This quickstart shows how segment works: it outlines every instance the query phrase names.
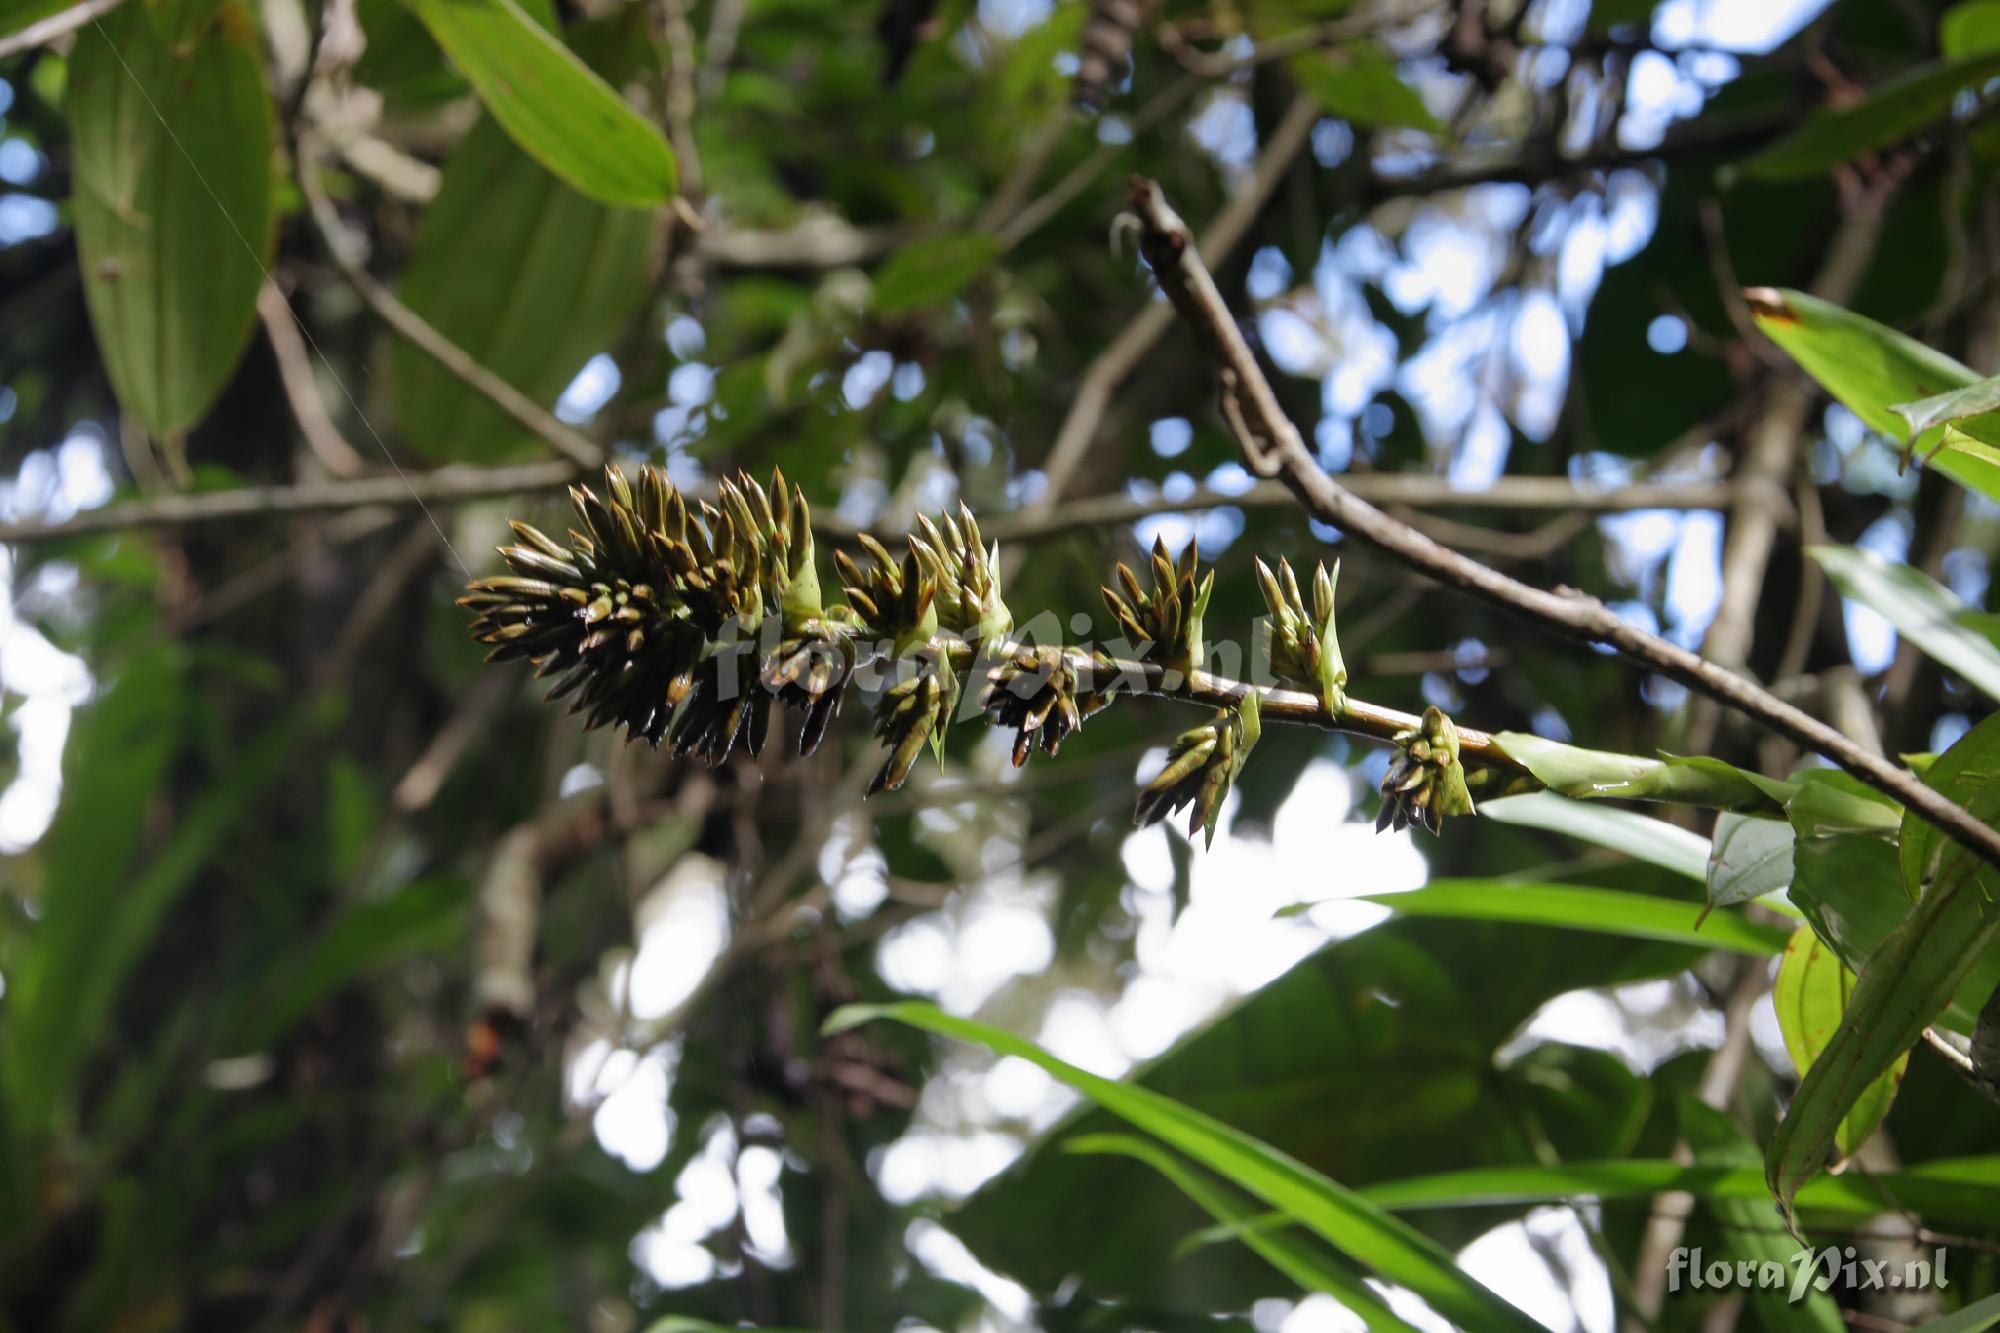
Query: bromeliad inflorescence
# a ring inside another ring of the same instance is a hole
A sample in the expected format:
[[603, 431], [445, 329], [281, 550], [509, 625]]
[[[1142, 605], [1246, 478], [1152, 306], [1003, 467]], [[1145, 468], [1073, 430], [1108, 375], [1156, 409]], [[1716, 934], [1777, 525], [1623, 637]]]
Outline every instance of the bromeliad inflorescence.
[[1204, 620], [1215, 582], [1191, 542], [1177, 560], [1158, 542], [1150, 555], [1151, 588], [1122, 563], [1103, 599], [1126, 642], [1118, 647], [1042, 642], [1020, 631], [1001, 595], [998, 544], [988, 547], [971, 512], [918, 521], [900, 556], [865, 533], [856, 539], [865, 559], [833, 553], [844, 601], [823, 599], [807, 500], [777, 474], [766, 487], [741, 474], [719, 483], [715, 502], [688, 499], [650, 465], [633, 480], [608, 468], [604, 495], [576, 486], [570, 495], [579, 526], [560, 542], [521, 522], [511, 524], [519, 542], [500, 551], [513, 573], [474, 581], [460, 603], [474, 612], [473, 635], [494, 647], [489, 660], [529, 659], [592, 728], [608, 725], [717, 765], [740, 743], [756, 755], [768, 737], [774, 705], [802, 712], [800, 751], [819, 746], [850, 684], [878, 685], [873, 731], [888, 753], [869, 790], [899, 787], [925, 748], [939, 753], [972, 674], [982, 679], [977, 706], [991, 724], [1013, 729], [1016, 766], [1038, 747], [1053, 756], [1063, 740], [1123, 692], [1177, 698], [1217, 708], [1216, 717], [1175, 739], [1163, 769], [1140, 794], [1135, 818], [1149, 824], [1183, 808], [1208, 835], [1266, 720], [1282, 719], [1376, 736], [1399, 749], [1384, 785], [1384, 821], [1437, 829], [1442, 815], [1472, 812], [1455, 728], [1436, 708], [1419, 718], [1350, 704], [1334, 623], [1334, 571], [1315, 569], [1309, 603], [1287, 562], [1256, 568], [1270, 616], [1259, 631], [1271, 683], [1227, 681], [1204, 671]]

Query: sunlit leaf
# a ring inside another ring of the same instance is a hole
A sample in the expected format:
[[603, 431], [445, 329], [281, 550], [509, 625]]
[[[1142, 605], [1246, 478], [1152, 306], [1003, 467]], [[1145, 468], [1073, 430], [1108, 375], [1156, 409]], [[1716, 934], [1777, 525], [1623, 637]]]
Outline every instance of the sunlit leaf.
[[[1775, 980], [1773, 998], [1781, 1034], [1796, 1068], [1802, 1076], [1828, 1044], [1848, 1004], [1856, 978], [1831, 948], [1818, 939], [1810, 927], [1801, 927], [1787, 945]], [[1868, 1086], [1841, 1123], [1834, 1142], [1841, 1156], [1851, 1155], [1888, 1114], [1907, 1063], [1908, 1051]]]
[[1404, 127], [1437, 134], [1444, 130], [1416, 90], [1400, 78], [1395, 61], [1376, 43], [1360, 41], [1322, 50], [1307, 51], [1293, 58], [1289, 66], [1301, 89], [1315, 97], [1329, 114], [1360, 125]]
[[412, 8], [474, 88], [495, 119], [525, 151], [576, 190], [609, 204], [643, 207], [667, 203], [678, 188], [677, 166], [665, 138], [609, 85], [511, 0], [411, 0]]
[[[1758, 328], [1873, 431], [1895, 442], [1909, 437], [1908, 424], [1894, 408], [1974, 385], [1980, 377], [1956, 360], [1886, 326], [1802, 292], [1759, 287], [1746, 293]], [[1908, 442], [1911, 452], [1932, 466], [1991, 499], [2000, 499], [2000, 450], [1961, 432], [1932, 427]]]
[[1502, 751], [1528, 768], [1532, 775], [1556, 792], [1581, 799], [1608, 798], [1659, 800], [1729, 810], [1779, 813], [1795, 789], [1791, 784], [1775, 781], [1711, 758], [1670, 756], [1658, 759], [1586, 749], [1526, 733], [1502, 732], [1494, 736]]

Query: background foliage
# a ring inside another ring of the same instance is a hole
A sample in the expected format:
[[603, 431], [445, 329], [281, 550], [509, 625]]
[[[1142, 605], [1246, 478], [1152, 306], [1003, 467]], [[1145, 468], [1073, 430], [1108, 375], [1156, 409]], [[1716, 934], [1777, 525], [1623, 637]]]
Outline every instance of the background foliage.
[[[1949, 1247], [1942, 1292], [1662, 1293], [1661, 1238], [1735, 1258], [1792, 1254], [1760, 1169], [1781, 1108], [1925, 882], [1935, 844], [1835, 775], [1803, 778], [1777, 819], [1520, 800], [1429, 834], [1368, 832], [1385, 751], [1268, 724], [1208, 851], [1130, 823], [1132, 783], [1192, 716], [1169, 701], [1128, 701], [1017, 777], [999, 737], [967, 726], [899, 792], [859, 803], [877, 760], [854, 716], [818, 754], [695, 766], [581, 731], [515, 673], [484, 669], [451, 598], [518, 516], [561, 531], [561, 489], [599, 458], [658, 462], [685, 489], [782, 466], [833, 531], [895, 531], [962, 498], [997, 537], [1015, 614], [1089, 612], [1113, 560], [1198, 535], [1218, 571], [1206, 634], [1248, 643], [1259, 552], [1305, 568], [1333, 542], [1352, 691], [1485, 729], [1637, 754], [1706, 754], [1781, 779], [1804, 757], [1664, 682], [1423, 583], [1253, 483], [1215, 411], [1215, 377], [1113, 225], [1130, 171], [1162, 182], [1325, 463], [1443, 540], [1542, 586], [1577, 585], [1895, 755], [1958, 751], [1935, 771], [1978, 814], [2000, 661], [1990, 372], [2000, 369], [2000, 148], [1990, 115], [2000, 4], [1911, 0], [1104, 1], [767, 0], [129, 0], [47, 42], [0, 41], [0, 984], [0, 1323], [38, 1328], [1107, 1328], [1501, 1327], [1504, 1296], [1555, 1327], [1910, 1326], [2000, 1288], [1996, 1107], [1924, 1045], [1836, 1132], [1850, 1167], [1799, 1192], [1805, 1234], [1894, 1260]], [[1980, 882], [1924, 910], [1961, 913], [1945, 1022], [1967, 1030], [1996, 979]], [[844, 1005], [916, 1000], [894, 1023], [825, 1022]], [[0, 32], [20, 33], [62, 7], [8, 0]]]

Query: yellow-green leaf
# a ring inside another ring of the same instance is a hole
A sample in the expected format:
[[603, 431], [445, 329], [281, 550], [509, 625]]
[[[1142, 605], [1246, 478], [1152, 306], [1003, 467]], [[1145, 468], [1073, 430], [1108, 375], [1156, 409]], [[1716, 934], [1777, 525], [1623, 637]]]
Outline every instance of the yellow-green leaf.
[[1876, 89], [1858, 104], [1815, 111], [1797, 130], [1749, 158], [1740, 169], [1752, 179], [1789, 180], [1820, 176], [1864, 153], [1894, 145], [1946, 116], [1960, 93], [2000, 74], [2000, 54], [1989, 53], [1919, 65]]
[[415, 12], [474, 88], [495, 119], [526, 152], [575, 189], [605, 203], [638, 207], [659, 205], [672, 199], [678, 184], [675, 156], [662, 135], [554, 35], [539, 25], [512, 0], [410, 0]]
[[73, 211], [88, 307], [108, 375], [123, 408], [157, 437], [184, 430], [201, 417], [230, 377], [248, 337], [272, 244], [273, 109], [253, 20], [239, 4], [222, 6], [195, 41], [170, 48], [141, 4], [126, 5], [79, 32], [65, 100], [73, 155]]
[[[1839, 957], [1806, 926], [1794, 932], [1781, 961], [1774, 987], [1774, 1003], [1784, 1044], [1802, 1077], [1830, 1041], [1852, 994], [1856, 978]], [[1909, 1057], [1907, 1051], [1883, 1074], [1865, 1088], [1836, 1130], [1835, 1143], [1842, 1156], [1850, 1155], [1883, 1120], [1892, 1105]]]
[[1308, 51], [1293, 58], [1289, 65], [1302, 90], [1315, 97], [1329, 114], [1360, 125], [1415, 128], [1432, 134], [1442, 133], [1443, 128], [1429, 110], [1419, 93], [1400, 77], [1394, 60], [1375, 42], [1359, 41], [1328, 49]]
[[[1877, 322], [1801, 292], [1786, 289], [1758, 288], [1745, 293], [1759, 329], [1832, 395], [1860, 417], [1871, 430], [1896, 441], [1910, 436], [1909, 424], [1896, 408], [1976, 384], [1980, 377], [1959, 362]], [[2000, 449], [1957, 430], [1946, 433], [1933, 425], [1908, 441], [1915, 455], [1968, 487], [2000, 501]]]

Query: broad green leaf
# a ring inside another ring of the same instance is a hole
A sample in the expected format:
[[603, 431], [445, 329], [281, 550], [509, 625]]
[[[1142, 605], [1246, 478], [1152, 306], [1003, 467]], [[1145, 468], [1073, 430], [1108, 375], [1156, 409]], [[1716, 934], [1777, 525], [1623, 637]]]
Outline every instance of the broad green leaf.
[[[2000, 905], [1993, 902], [1993, 880], [1984, 863], [1958, 843], [1943, 844], [1935, 828], [1906, 813], [1898, 856], [1909, 890], [1922, 890], [1922, 898], [1864, 963], [1833, 1036], [1814, 1059], [1767, 1149], [1766, 1172], [1773, 1192], [1790, 1224], [1797, 1190], [1820, 1169], [1835, 1144], [1838, 1128], [1875, 1082], [1905, 1056], [1927, 1026], [1938, 1018], [2000, 935]], [[1931, 766], [1925, 781], [1987, 822], [2000, 816], [2000, 784], [1992, 780], [2000, 760], [2000, 713], [1983, 720]]]
[[1644, 815], [1612, 807], [1589, 804], [1550, 792], [1535, 792], [1482, 802], [1478, 813], [1499, 822], [1557, 832], [1621, 852], [1697, 881], [1703, 880], [1709, 851], [1706, 841], [1690, 831]]
[[1524, 733], [1502, 732], [1494, 737], [1504, 753], [1526, 767], [1532, 775], [1554, 791], [1580, 799], [1613, 798], [1662, 801], [1744, 812], [1779, 813], [1795, 789], [1708, 757], [1677, 757], [1653, 758], [1590, 750]]
[[1752, 156], [1739, 169], [1751, 179], [1793, 180], [1820, 176], [1862, 154], [1896, 144], [1946, 116], [1960, 93], [2000, 74], [2000, 54], [1989, 53], [1957, 59], [1949, 59], [1915, 67], [1878, 87], [1858, 104], [1815, 111], [1796, 131]]
[[[538, 402], [551, 405], [595, 352], [603, 351], [636, 314], [645, 299], [653, 223], [647, 214], [597, 203], [569, 188], [517, 148], [490, 119], [473, 126], [447, 163], [439, 196], [427, 210], [399, 291], [405, 303], [488, 368]], [[417, 450], [439, 461], [495, 460], [529, 444], [520, 425], [416, 347], [398, 339], [391, 356], [392, 385], [402, 431]], [[614, 22], [578, 34], [586, 49], [630, 33], [628, 24]]]
[[1004, 249], [1002, 241], [987, 232], [965, 231], [931, 237], [899, 248], [875, 274], [873, 305], [878, 314], [892, 316], [935, 307], [949, 301], [994, 263]]
[[[1768, 1207], [1768, 1189], [1761, 1170], [1688, 1165], [1668, 1160], [1576, 1161], [1553, 1166], [1522, 1165], [1449, 1172], [1378, 1183], [1361, 1189], [1362, 1196], [1390, 1211], [1521, 1206], [1571, 1201], [1584, 1196], [1604, 1201], [1645, 1199], [1677, 1189], [1707, 1200], [1751, 1200]], [[1833, 1218], [1850, 1219], [1889, 1214], [1912, 1214], [1984, 1227], [1990, 1225], [2000, 1206], [2000, 1155], [1933, 1161], [1890, 1174], [1851, 1172], [1812, 1180], [1797, 1195], [1798, 1208]]]
[[1957, 59], [1987, 54], [2000, 49], [2000, 0], [1964, 0], [1946, 11], [1939, 21], [1938, 35], [1940, 51], [1948, 58]]
[[[1910, 432], [1895, 407], [1975, 384], [1980, 377], [1961, 363], [1879, 323], [1800, 291], [1759, 288], [1746, 293], [1758, 328], [1826, 390], [1858, 416], [1873, 431], [1891, 440], [1903, 440]], [[2000, 450], [1957, 431], [1941, 435], [1936, 427], [1918, 434], [1908, 447], [1931, 466], [1992, 499], [2000, 500]], [[1943, 448], [1932, 453], [1942, 438]]]
[[1406, 915], [1520, 922], [1770, 956], [1783, 949], [1786, 931], [1727, 912], [1711, 912], [1703, 922], [1700, 905], [1631, 892], [1562, 884], [1525, 883], [1503, 880], [1438, 880], [1411, 891], [1360, 896], [1357, 900], [1377, 903]]
[[[1363, 1319], [1370, 1330], [1414, 1331], [1413, 1327], [1395, 1315], [1363, 1281], [1346, 1266], [1308, 1244], [1290, 1230], [1291, 1221], [1282, 1214], [1258, 1214], [1232, 1196], [1226, 1188], [1209, 1181], [1157, 1145], [1131, 1135], [1082, 1135], [1065, 1142], [1064, 1151], [1076, 1154], [1115, 1154], [1129, 1157], [1151, 1166], [1228, 1229], [1233, 1236], [1298, 1284], [1303, 1291], [1326, 1294]], [[1258, 1225], [1263, 1219], [1275, 1217], [1283, 1226]]]
[[[1798, 1072], [1803, 1075], [1829, 1042], [1848, 1003], [1857, 978], [1836, 953], [1807, 927], [1800, 927], [1786, 947], [1774, 984], [1774, 1004], [1783, 1040]], [[1841, 1123], [1834, 1141], [1841, 1156], [1851, 1155], [1888, 1114], [1907, 1063], [1908, 1051], [1862, 1093]]]
[[830, 1034], [883, 1018], [985, 1046], [994, 1052], [1026, 1059], [1134, 1126], [1162, 1140], [1315, 1232], [1340, 1252], [1386, 1280], [1407, 1287], [1454, 1323], [1484, 1329], [1518, 1329], [1530, 1333], [1540, 1327], [1515, 1307], [1465, 1274], [1439, 1244], [1370, 1204], [1359, 1195], [1269, 1146], [1142, 1086], [1101, 1078], [1060, 1060], [1031, 1043], [986, 1025], [948, 1015], [926, 1003], [851, 1005], [835, 1012], [825, 1027]]
[[1706, 877], [1709, 903], [1716, 907], [1732, 906], [1784, 890], [1792, 879], [1794, 828], [1789, 822], [1725, 812], [1718, 817]]
[[1984, 634], [1961, 623], [1959, 618], [1969, 609], [1955, 594], [1912, 566], [1888, 560], [1862, 548], [1820, 546], [1807, 549], [1841, 594], [1879, 613], [1926, 654], [1992, 698], [2000, 699], [2000, 648]]
[[1413, 128], [1435, 135], [1444, 130], [1417, 91], [1401, 79], [1394, 59], [1375, 42], [1357, 41], [1328, 49], [1307, 51], [1291, 59], [1289, 67], [1300, 88], [1317, 99], [1328, 114], [1360, 125]]
[[[1696, 1165], [1755, 1170], [1762, 1159], [1757, 1143], [1732, 1116], [1684, 1094], [1678, 1106], [1681, 1131]], [[1707, 1205], [1725, 1229], [1732, 1258], [1787, 1265], [1797, 1251], [1788, 1236], [1771, 1227], [1768, 1200], [1711, 1198]], [[1828, 1333], [1842, 1333], [1846, 1326], [1829, 1294], [1813, 1290], [1801, 1304], [1792, 1304], [1785, 1289], [1752, 1289], [1748, 1299], [1759, 1308], [1764, 1326], [1775, 1328], [1813, 1327]]]
[[1789, 778], [1799, 789], [1786, 804], [1786, 812], [1794, 829], [1801, 838], [1830, 834], [1862, 832], [1893, 838], [1899, 830], [1903, 807], [1886, 795], [1841, 769], [1816, 768], [1797, 771]]
[[224, 4], [197, 39], [175, 48], [161, 36], [143, 4], [128, 4], [79, 31], [65, 98], [73, 171], [71, 200], [87, 303], [106, 371], [124, 409], [156, 437], [172, 436], [196, 423], [227, 383], [245, 346], [272, 247], [273, 114], [255, 22], [240, 4]]
[[[628, 105], [622, 96], [511, 0], [411, 0], [412, 8], [457, 67], [473, 85], [490, 113], [522, 149], [577, 191], [608, 204], [647, 208], [669, 202], [679, 185], [673, 152], [658, 130]], [[488, 281], [505, 282], [506, 270], [491, 270]]]

